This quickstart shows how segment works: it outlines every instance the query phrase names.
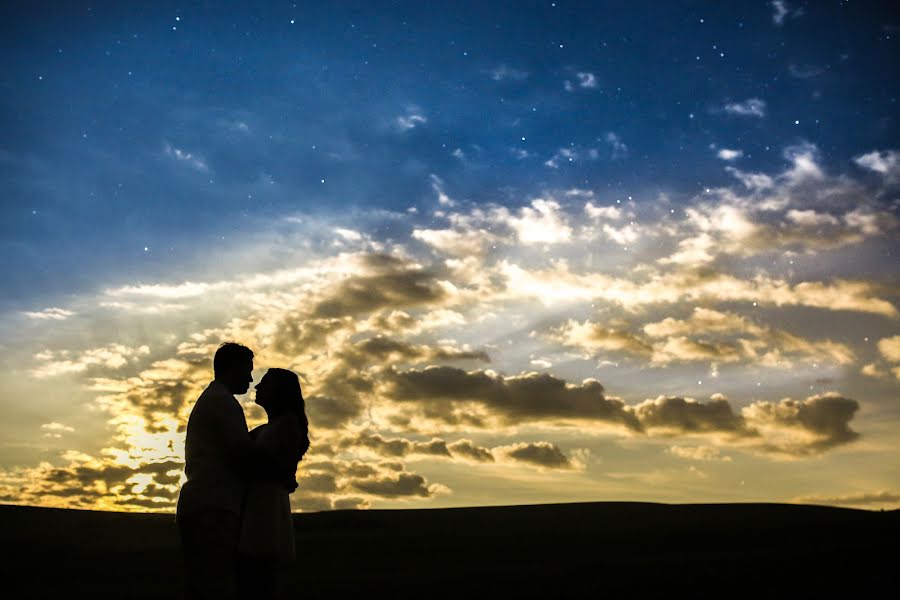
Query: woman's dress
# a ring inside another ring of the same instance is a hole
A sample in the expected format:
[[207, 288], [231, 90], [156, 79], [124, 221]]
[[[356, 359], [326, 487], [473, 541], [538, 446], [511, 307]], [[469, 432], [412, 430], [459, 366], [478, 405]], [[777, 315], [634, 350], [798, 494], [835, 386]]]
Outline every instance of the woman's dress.
[[[295, 559], [295, 548], [289, 494], [282, 484], [273, 482], [255, 481], [249, 485], [246, 493], [242, 518], [242, 528], [239, 549], [241, 553], [291, 560]], [[296, 464], [303, 433], [296, 415], [288, 413], [280, 416], [256, 429], [256, 442], [281, 461]]]

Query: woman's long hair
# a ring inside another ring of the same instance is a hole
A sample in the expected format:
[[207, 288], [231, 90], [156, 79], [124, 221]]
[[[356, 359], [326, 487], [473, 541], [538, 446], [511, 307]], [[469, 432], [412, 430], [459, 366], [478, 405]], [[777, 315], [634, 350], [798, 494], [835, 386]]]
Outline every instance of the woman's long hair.
[[305, 401], [303, 397], [299, 379], [296, 373], [286, 369], [276, 368], [269, 368], [264, 376], [273, 379], [276, 391], [274, 395], [279, 406], [286, 411], [293, 413], [297, 416], [301, 429], [301, 438], [297, 456], [298, 462], [309, 448], [309, 425], [305, 410]]

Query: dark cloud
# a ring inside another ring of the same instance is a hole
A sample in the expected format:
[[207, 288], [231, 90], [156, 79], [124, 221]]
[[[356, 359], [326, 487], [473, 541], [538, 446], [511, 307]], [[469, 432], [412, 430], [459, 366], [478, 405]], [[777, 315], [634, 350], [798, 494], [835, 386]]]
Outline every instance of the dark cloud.
[[789, 430], [798, 430], [812, 435], [814, 440], [791, 446], [778, 446], [773, 449], [797, 454], [818, 453], [834, 447], [850, 443], [858, 438], [859, 434], [850, 428], [850, 422], [860, 407], [857, 401], [835, 393], [828, 393], [808, 397], [804, 400], [785, 399], [778, 402], [756, 402], [744, 410], [744, 416], [751, 425], [759, 427], [772, 426]]
[[378, 434], [362, 433], [360, 435], [342, 440], [339, 446], [343, 449], [350, 449], [358, 447], [366, 448], [384, 456], [403, 457], [416, 454], [420, 455], [451, 458], [461, 458], [478, 462], [494, 462], [495, 458], [491, 449], [478, 446], [469, 440], [464, 439], [449, 443], [439, 438], [433, 438], [428, 441], [415, 441], [402, 438], [385, 438]]
[[364, 498], [352, 496], [342, 497], [334, 499], [333, 504], [333, 508], [336, 510], [341, 510], [364, 509], [368, 508], [370, 504], [368, 500]]
[[375, 336], [349, 345], [334, 354], [329, 363], [329, 369], [322, 379], [317, 383], [314, 394], [307, 399], [307, 407], [311, 423], [318, 427], [330, 429], [340, 428], [361, 414], [365, 406], [364, 396], [373, 391], [373, 374], [368, 371], [369, 366], [380, 367], [398, 362], [415, 362], [453, 360], [467, 360], [490, 361], [485, 352], [441, 346], [417, 345], [383, 336]]
[[[70, 498], [77, 506], [89, 506], [101, 498], [111, 497], [119, 505], [166, 510], [173, 508], [178, 495], [177, 483], [180, 479], [183, 462], [169, 460], [161, 462], [140, 464], [137, 468], [114, 464], [74, 464], [67, 467], [54, 467], [42, 472], [39, 480], [22, 492], [24, 496], [34, 496], [34, 500], [44, 497]], [[140, 492], [135, 490], [142, 484], [127, 482], [133, 475], [148, 474], [153, 477]]]
[[413, 441], [402, 438], [387, 439], [378, 434], [363, 433], [355, 438], [344, 439], [340, 446], [344, 448], [357, 447], [363, 447], [372, 450], [381, 455], [397, 457], [404, 457], [411, 454], [415, 454], [450, 457], [451, 454], [445, 441], [437, 438], [424, 442]]
[[460, 456], [478, 462], [495, 462], [495, 458], [490, 449], [478, 446], [469, 440], [461, 439], [448, 445], [448, 448], [454, 456]]
[[434, 486], [429, 486], [425, 478], [418, 474], [404, 472], [394, 475], [388, 475], [353, 481], [349, 486], [361, 492], [388, 498], [414, 496], [427, 498], [433, 496], [435, 492]]
[[311, 493], [326, 494], [333, 493], [338, 491], [338, 487], [333, 474], [320, 472], [308, 472], [304, 469], [298, 477], [298, 493], [302, 494]]
[[272, 344], [273, 349], [283, 354], [291, 356], [299, 354], [309, 355], [327, 350], [329, 336], [336, 332], [347, 329], [352, 329], [354, 322], [353, 317], [337, 318], [314, 318], [301, 311], [296, 311], [283, 318], [277, 325], [277, 329]]
[[709, 432], [716, 431], [738, 433], [746, 433], [742, 418], [733, 412], [728, 400], [718, 395], [705, 403], [694, 401], [679, 397], [661, 397], [641, 403], [633, 408], [634, 413], [646, 429], [664, 429], [676, 431], [680, 433]]
[[311, 427], [326, 428], [338, 428], [361, 413], [364, 406], [362, 400], [355, 394], [350, 395], [344, 395], [338, 398], [325, 396], [314, 396], [306, 398], [306, 409]]
[[54, 468], [45, 475], [45, 481], [64, 486], [70, 486], [75, 489], [82, 489], [101, 483], [108, 487], [122, 483], [138, 471], [127, 466], [115, 465], [108, 466], [79, 466], [68, 468]]
[[426, 478], [406, 470], [404, 463], [393, 461], [366, 462], [355, 460], [330, 459], [302, 463], [298, 477], [299, 489], [292, 499], [293, 506], [302, 510], [330, 510], [334, 508], [368, 508], [369, 498], [357, 497], [359, 493], [382, 498], [415, 497], [430, 498], [443, 487], [427, 483]]
[[551, 375], [531, 373], [519, 376], [506, 377], [482, 371], [468, 372], [452, 367], [430, 367], [425, 369], [400, 372], [393, 370], [386, 373], [386, 397], [401, 402], [417, 402], [427, 409], [426, 415], [452, 422], [458, 421], [454, 404], [470, 402], [480, 404], [509, 423], [543, 419], [586, 419], [618, 423], [637, 431], [641, 426], [620, 400], [605, 398], [603, 385], [591, 379], [577, 385], [568, 383]]
[[292, 496], [291, 501], [292, 506], [304, 512], [314, 512], [332, 510], [334, 506], [333, 501], [329, 496], [315, 495], [307, 495], [298, 492]]
[[544, 468], [555, 469], [571, 469], [573, 465], [568, 457], [564, 454], [560, 448], [553, 444], [548, 442], [536, 442], [532, 443], [521, 443], [514, 446], [506, 451], [506, 455], [512, 459], [536, 465]]
[[432, 273], [400, 259], [385, 255], [369, 255], [363, 260], [371, 273], [364, 275], [353, 275], [341, 282], [329, 297], [319, 302], [311, 312], [314, 317], [332, 318], [357, 315], [385, 308], [404, 308], [437, 303], [445, 298], [447, 292]]

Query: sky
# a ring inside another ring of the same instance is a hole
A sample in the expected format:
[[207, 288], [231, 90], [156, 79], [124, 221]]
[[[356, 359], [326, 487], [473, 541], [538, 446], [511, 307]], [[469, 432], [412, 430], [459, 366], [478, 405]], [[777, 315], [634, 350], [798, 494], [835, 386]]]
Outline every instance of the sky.
[[[222, 341], [237, 340], [254, 349], [257, 382], [268, 367], [291, 368], [301, 376], [311, 428], [312, 449], [300, 465], [294, 510], [443, 507], [580, 501], [723, 502], [800, 502], [874, 509], [900, 507], [900, 236], [900, 126], [897, 109], [898, 17], [881, 2], [773, 2], [303, 2], [225, 3], [8, 2], [1, 7], [0, 246], [4, 259], [0, 314], [0, 502], [123, 511], [172, 511], [182, 478], [184, 430], [192, 404], [211, 378], [211, 357]], [[252, 427], [265, 421], [251, 394], [239, 397]]]

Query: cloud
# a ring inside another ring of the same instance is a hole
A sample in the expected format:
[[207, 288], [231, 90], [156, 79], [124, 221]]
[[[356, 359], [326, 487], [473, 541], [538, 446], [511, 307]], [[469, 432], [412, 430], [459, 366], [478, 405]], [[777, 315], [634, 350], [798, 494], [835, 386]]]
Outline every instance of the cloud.
[[345, 240], [350, 241], [360, 241], [363, 239], [363, 235], [360, 232], [353, 230], [339, 227], [334, 229], [335, 233]]
[[644, 428], [665, 430], [680, 434], [710, 432], [726, 432], [738, 435], [748, 435], [741, 417], [734, 413], [729, 402], [724, 396], [714, 395], [707, 404], [687, 398], [661, 396], [653, 400], [647, 400], [633, 407], [634, 413]]
[[599, 220], [601, 219], [616, 220], [620, 220], [623, 216], [621, 209], [613, 205], [607, 206], [596, 206], [591, 202], [587, 202], [584, 207], [584, 210], [588, 217]]
[[895, 363], [900, 362], [900, 335], [884, 338], [882, 338], [877, 345], [879, 350], [884, 358], [889, 361]]
[[597, 79], [593, 73], [587, 72], [577, 72], [576, 76], [578, 80], [578, 85], [582, 88], [594, 89], [598, 87], [598, 83]]
[[494, 81], [523, 81], [528, 78], [529, 74], [527, 71], [520, 69], [514, 68], [504, 64], [500, 64], [489, 72], [491, 77]]
[[860, 436], [848, 425], [859, 408], [859, 403], [834, 392], [809, 396], [803, 400], [784, 399], [777, 402], [756, 401], [736, 412], [722, 394], [714, 394], [706, 404], [687, 398], [661, 396], [654, 400], [649, 400], [632, 407], [643, 427], [650, 432], [660, 432], [666, 435], [705, 434], [726, 434], [736, 446], [755, 450], [762, 453], [793, 458], [818, 454], [854, 441]]
[[712, 461], [731, 462], [731, 457], [722, 455], [718, 447], [710, 446], [685, 446], [673, 445], [667, 449], [667, 452], [680, 458], [697, 461]]
[[860, 436], [848, 426], [859, 407], [858, 402], [833, 392], [811, 396], [803, 400], [784, 399], [778, 402], [756, 402], [742, 409], [742, 416], [751, 427], [764, 432], [774, 450], [794, 454], [816, 453], [854, 441]]
[[442, 206], [452, 207], [456, 206], [456, 202], [445, 193], [443, 180], [435, 175], [430, 175], [431, 185], [432, 188], [437, 195], [438, 199], [438, 203]]
[[519, 241], [526, 244], [539, 243], [553, 244], [567, 242], [571, 238], [572, 228], [566, 223], [559, 203], [551, 199], [536, 199], [531, 202], [531, 206], [522, 207], [516, 215], [510, 214], [503, 210], [498, 210], [496, 219], [506, 225], [514, 231]]
[[556, 445], [548, 442], [535, 442], [531, 443], [520, 443], [498, 449], [500, 453], [510, 459], [534, 465], [544, 469], [572, 469], [577, 467], [567, 455]]
[[429, 367], [423, 370], [396, 371], [392, 369], [386, 372], [382, 397], [401, 403], [413, 403], [423, 408], [429, 417], [453, 424], [464, 423], [479, 426], [480, 419], [465, 409], [467, 404], [477, 405], [502, 421], [511, 424], [546, 419], [587, 419], [620, 424], [636, 430], [639, 425], [620, 400], [605, 398], [603, 386], [594, 380], [587, 380], [580, 384], [571, 384], [548, 374], [529, 373], [517, 376], [505, 377], [491, 372], [479, 371], [468, 372], [454, 367]]
[[96, 457], [72, 451], [62, 454], [66, 466], [55, 466], [45, 462], [35, 467], [0, 472], [0, 493], [9, 494], [14, 488], [16, 501], [26, 504], [72, 508], [87, 508], [111, 510], [131, 509], [136, 510], [170, 511], [174, 505], [183, 463], [175, 460], [165, 460], [153, 462], [139, 462], [133, 465], [118, 463], [106, 457]]
[[411, 496], [429, 498], [437, 494], [447, 491], [446, 487], [438, 484], [429, 485], [426, 479], [418, 474], [401, 472], [403, 473], [381, 475], [353, 481], [350, 485], [354, 490], [375, 496], [388, 498], [407, 497]]
[[379, 455], [391, 457], [404, 457], [414, 454], [433, 456], [450, 457], [452, 456], [446, 442], [438, 438], [434, 438], [427, 442], [410, 441], [404, 438], [397, 438], [387, 439], [378, 434], [362, 433], [354, 438], [345, 438], [341, 444], [342, 448], [355, 447], [361, 447], [373, 450]]
[[[655, 340], [648, 343], [653, 347], [652, 362], [666, 363], [676, 360], [712, 360], [722, 362], [733, 362], [741, 360], [765, 366], [782, 368], [791, 364], [790, 358], [795, 357], [817, 362], [824, 361], [842, 365], [851, 364], [854, 360], [854, 352], [844, 344], [827, 340], [808, 340], [779, 329], [758, 324], [738, 314], [699, 307], [695, 307], [691, 317], [683, 320], [668, 317], [659, 322], [643, 324], [642, 331]], [[701, 336], [705, 341], [693, 341], [687, 337]]]
[[24, 315], [32, 319], [41, 320], [64, 320], [76, 314], [75, 312], [60, 308], [51, 307], [40, 311], [31, 312], [29, 311], [24, 312]]
[[626, 331], [607, 327], [600, 324], [587, 321], [580, 323], [573, 320], [569, 320], [558, 328], [551, 330], [549, 336], [562, 344], [584, 349], [593, 353], [612, 352], [624, 352], [629, 354], [650, 356], [653, 351], [652, 346], [638, 337]]
[[607, 132], [604, 138], [611, 149], [613, 159], [620, 159], [628, 156], [628, 147], [615, 132]]
[[45, 378], [84, 372], [90, 368], [94, 370], [115, 370], [125, 366], [137, 358], [148, 355], [150, 351], [149, 347], [145, 345], [138, 347], [128, 347], [121, 344], [113, 343], [105, 347], [90, 349], [77, 353], [69, 351], [53, 351], [47, 350], [35, 355], [40, 364], [28, 372], [35, 378]]
[[744, 333], [759, 337], [764, 334], [764, 329], [738, 314], [718, 311], [701, 307], [695, 307], [690, 318], [686, 320], [679, 320], [672, 317], [667, 317], [661, 321], [644, 325], [642, 329], [648, 335], [655, 338], [691, 334], [699, 332], [709, 333]]
[[777, 251], [792, 250], [811, 253], [860, 243], [868, 239], [880, 236], [898, 227], [898, 219], [889, 211], [881, 209], [874, 203], [859, 203], [860, 190], [844, 178], [830, 178], [822, 170], [817, 161], [818, 150], [812, 144], [787, 148], [784, 154], [790, 165], [775, 178], [760, 174], [748, 174], [728, 168], [752, 190], [747, 196], [728, 189], [708, 190], [696, 204], [685, 209], [686, 219], [679, 224], [677, 251], [658, 261], [663, 264], [699, 265], [712, 263], [725, 254], [749, 256]]
[[795, 502], [810, 504], [833, 505], [839, 506], [862, 507], [882, 506], [886, 508], [900, 506], [900, 492], [895, 492], [882, 490], [874, 492], [860, 493], [845, 495], [820, 495], [802, 496], [795, 499]]
[[772, 20], [776, 27], [780, 27], [783, 26], [787, 18], [796, 18], [802, 16], [805, 11], [801, 8], [794, 9], [784, 0], [773, 0], [769, 3], [772, 9]]
[[[420, 371], [387, 371], [382, 397], [401, 404], [415, 404], [429, 418], [450, 424], [485, 427], [489, 418], [494, 417], [506, 424], [577, 421], [611, 425], [624, 432], [671, 436], [688, 435], [727, 435], [734, 443], [766, 453], [788, 456], [801, 456], [819, 453], [854, 441], [859, 435], [848, 426], [859, 407], [858, 402], [833, 392], [812, 396], [800, 401], [787, 398], [777, 402], [755, 401], [737, 412], [722, 394], [713, 395], [708, 402], [673, 396], [662, 396], [630, 406], [619, 400], [605, 397], [602, 386], [590, 379], [579, 385], [567, 383], [550, 375], [529, 374], [507, 377], [481, 371], [467, 372], [450, 367], [430, 367]], [[483, 415], [478, 418], [465, 418], [471, 414]]]
[[424, 125], [428, 120], [424, 115], [420, 114], [417, 111], [411, 110], [405, 115], [396, 116], [395, 123], [400, 131], [407, 131], [415, 128], [420, 125]]
[[764, 117], [766, 113], [766, 102], [758, 98], [751, 98], [741, 102], [735, 102], [726, 104], [723, 108], [726, 113], [741, 116]]
[[407, 307], [438, 303], [448, 295], [450, 289], [429, 272], [416, 264], [386, 255], [365, 255], [363, 261], [369, 273], [350, 276], [341, 281], [330, 295], [318, 303], [313, 310], [312, 316], [320, 318], [335, 318], [362, 314], [385, 308], [399, 309]]
[[75, 432], [74, 428], [57, 422], [49, 422], [51, 423], [42, 424], [41, 427], [42, 430], [53, 432]]
[[344, 508], [367, 508], [373, 499], [428, 499], [451, 492], [448, 487], [438, 483], [429, 483], [424, 476], [407, 470], [402, 462], [380, 460], [368, 462], [355, 460], [349, 461], [331, 457], [327, 460], [315, 459], [302, 461], [298, 475], [299, 492], [292, 496], [292, 507], [307, 511], [317, 511]]
[[453, 456], [466, 458], [473, 461], [482, 463], [495, 462], [495, 458], [492, 451], [487, 448], [479, 446], [470, 440], [462, 439], [448, 445], [448, 448]]
[[717, 157], [723, 160], [728, 161], [733, 161], [743, 156], [743, 151], [737, 150], [728, 149], [722, 148], [717, 153]]
[[173, 146], [167, 142], [164, 144], [164, 150], [166, 155], [178, 161], [186, 163], [197, 171], [208, 172], [209, 170], [205, 160], [191, 153]]
[[876, 296], [880, 286], [867, 281], [836, 280], [829, 282], [805, 281], [794, 284], [762, 274], [747, 278], [709, 270], [680, 270], [668, 273], [652, 273], [640, 278], [613, 277], [602, 273], [574, 273], [566, 262], [558, 262], [548, 268], [529, 270], [504, 260], [498, 265], [500, 274], [504, 277], [507, 291], [522, 297], [536, 298], [548, 304], [555, 302], [604, 301], [635, 311], [651, 305], [708, 302], [755, 302], [759, 305], [778, 306], [803, 306], [835, 311], [842, 310], [877, 314], [892, 317], [898, 314], [893, 304]]
[[341, 351], [341, 356], [347, 363], [359, 366], [370, 364], [395, 364], [399, 362], [419, 363], [425, 361], [452, 361], [469, 360], [483, 362], [490, 362], [490, 358], [486, 352], [472, 350], [468, 348], [457, 348], [447, 344], [434, 346], [422, 345], [416, 345], [390, 338], [382, 335], [378, 335], [355, 343], [351, 346]]
[[467, 439], [463, 439], [450, 443], [440, 438], [434, 437], [427, 441], [417, 441], [404, 438], [386, 438], [379, 434], [365, 431], [352, 436], [345, 436], [337, 446], [343, 451], [357, 452], [362, 450], [380, 457], [393, 458], [421, 457], [484, 464], [500, 462], [507, 463], [525, 463], [538, 466], [543, 469], [579, 469], [583, 467], [583, 451], [579, 451], [576, 458], [569, 457], [555, 444], [543, 441], [533, 442], [521, 442], [492, 448], [482, 447]]
[[886, 151], [874, 151], [855, 157], [854, 162], [862, 167], [885, 176], [886, 180], [893, 181], [900, 180], [900, 153], [891, 149]]
[[560, 148], [551, 158], [544, 162], [544, 165], [550, 168], [557, 169], [559, 168], [560, 162], [575, 162], [578, 158], [578, 154], [573, 148]]
[[461, 439], [451, 443], [439, 438], [432, 438], [427, 441], [416, 441], [403, 438], [386, 438], [379, 434], [368, 432], [361, 432], [357, 435], [343, 438], [338, 445], [342, 450], [353, 450], [362, 449], [370, 451], [379, 456], [391, 458], [403, 458], [415, 455], [456, 460], [461, 459], [467, 462], [486, 463], [496, 462], [493, 449], [480, 446], [467, 439]]
[[490, 245], [498, 243], [498, 237], [491, 232], [480, 229], [466, 229], [457, 227], [450, 229], [415, 229], [412, 234], [413, 238], [421, 241], [438, 251], [446, 255], [465, 257], [474, 254], [478, 255], [484, 254]]
[[789, 63], [788, 67], [788, 71], [791, 76], [800, 79], [810, 79], [818, 76], [825, 72], [828, 68], [817, 65]]
[[70, 433], [76, 430], [72, 427], [56, 422], [42, 424], [40, 428], [44, 433], [42, 434], [44, 438], [61, 439], [64, 433]]
[[784, 0], [773, 0], [769, 3], [773, 10], [772, 18], [775, 25], [779, 26], [783, 25], [785, 19], [789, 12], [789, 8], [787, 4]]
[[[891, 272], [876, 258], [888, 255], [897, 225], [888, 182], [849, 166], [850, 174], [828, 174], [815, 146], [801, 143], [785, 151], [784, 167], [761, 174], [723, 165], [736, 179], [676, 202], [628, 200], [599, 189], [545, 189], [540, 196], [509, 197], [503, 205], [450, 198], [439, 179], [422, 176], [433, 212], [421, 204], [419, 213], [326, 219], [304, 214], [262, 242], [234, 247], [234, 254], [253, 258], [254, 269], [203, 278], [182, 271], [165, 280], [132, 280], [94, 296], [69, 299], [66, 305], [94, 341], [80, 346], [61, 318], [28, 316], [28, 341], [11, 361], [42, 394], [60, 382], [51, 376], [65, 373], [75, 401], [86, 399], [97, 425], [78, 424], [78, 434], [31, 425], [34, 434], [103, 441], [98, 457], [52, 459], [53, 466], [0, 470], [0, 491], [35, 503], [122, 509], [171, 510], [177, 472], [151, 473], [140, 465], [179, 460], [189, 406], [209, 380], [211, 354], [223, 339], [239, 339], [257, 350], [258, 366], [280, 365], [300, 373], [315, 434], [313, 455], [301, 465], [306, 494], [294, 504], [307, 510], [366, 505], [395, 498], [426, 501], [444, 489], [438, 483], [454, 461], [488, 472], [536, 467], [498, 449], [534, 442], [535, 431], [614, 435], [657, 453], [660, 437], [676, 459], [703, 460], [733, 450], [775, 458], [804, 458], [853, 443], [857, 405], [878, 416], [880, 398], [866, 398], [862, 387], [810, 398], [772, 400], [756, 382], [776, 381], [780, 389], [808, 389], [813, 364], [842, 387], [841, 372], [900, 373], [893, 342], [865, 345], [854, 337], [827, 339], [808, 333], [823, 317], [843, 333], [861, 318], [893, 340], [891, 319], [898, 318]], [[710, 382], [742, 397], [693, 400], [677, 390], [708, 369], [722, 374]], [[592, 369], [587, 359], [632, 369], [627, 401], [613, 395], [625, 369], [602, 368], [610, 380], [581, 380]], [[372, 443], [339, 447], [340, 440], [363, 429]], [[410, 473], [400, 461], [408, 457], [434, 471]], [[892, 159], [882, 150], [868, 162], [879, 168]], [[577, 450], [556, 448], [574, 465], [581, 460]], [[46, 495], [38, 484], [50, 474], [57, 480]], [[248, 421], [259, 422], [261, 411], [248, 405]], [[374, 495], [383, 484], [389, 496]]]

